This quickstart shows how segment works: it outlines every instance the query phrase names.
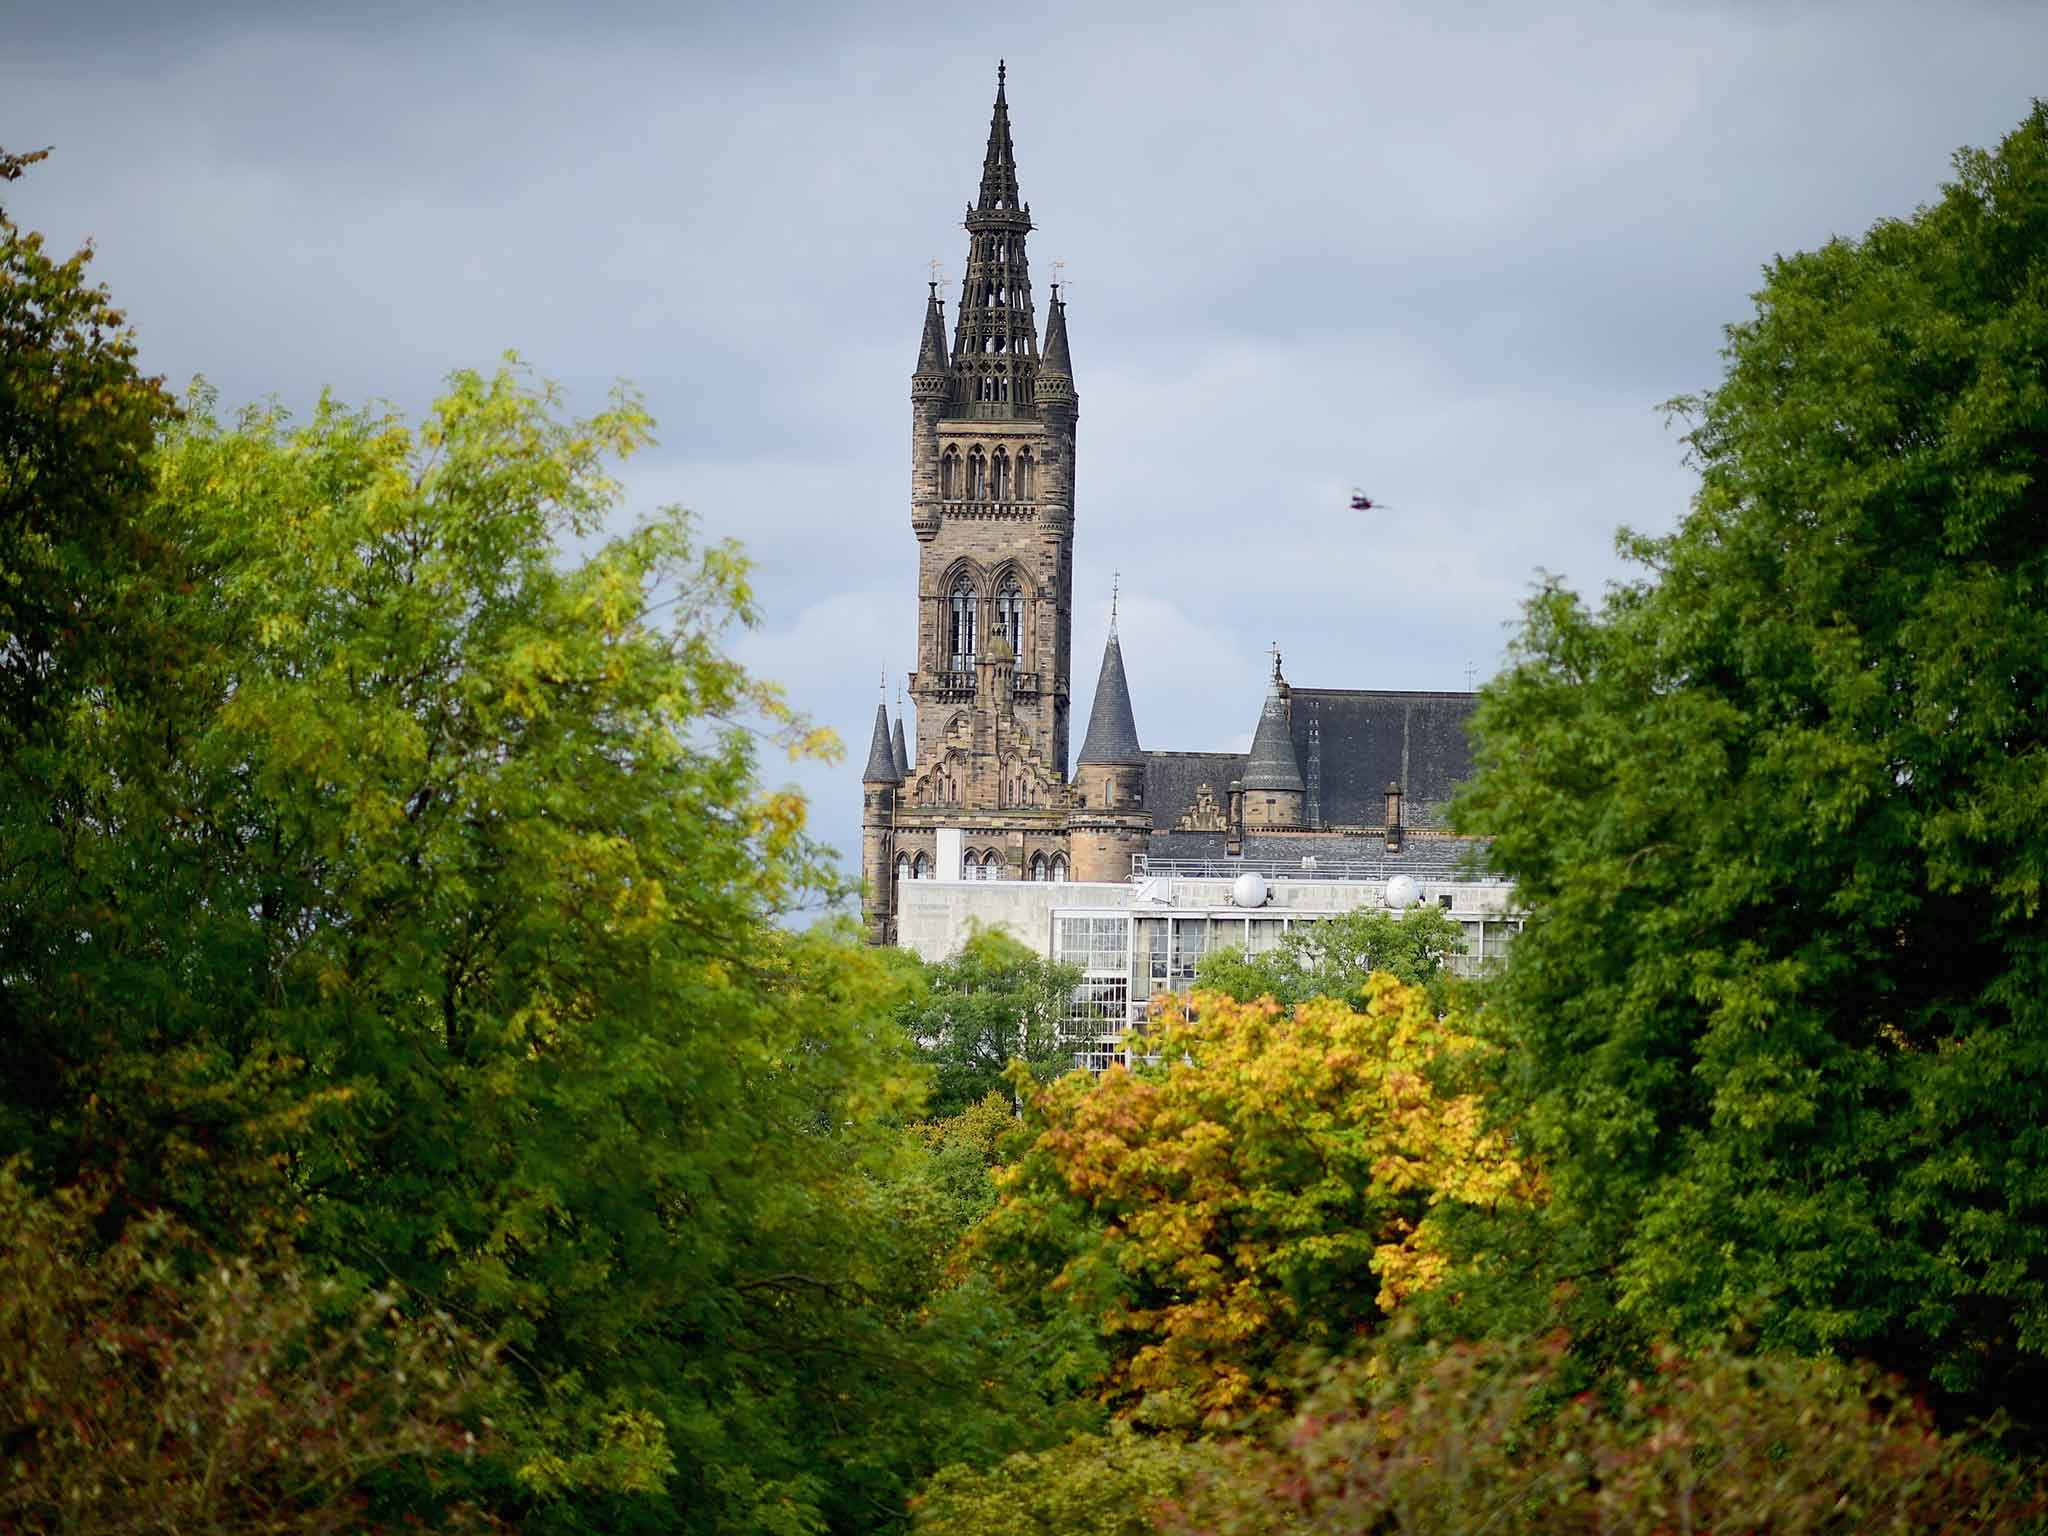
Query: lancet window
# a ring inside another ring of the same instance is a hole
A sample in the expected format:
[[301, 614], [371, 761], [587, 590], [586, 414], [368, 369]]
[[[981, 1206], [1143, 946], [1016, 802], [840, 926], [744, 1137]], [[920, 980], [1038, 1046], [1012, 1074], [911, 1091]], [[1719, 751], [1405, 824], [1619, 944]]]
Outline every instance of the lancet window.
[[997, 501], [1007, 501], [1011, 499], [1011, 468], [1009, 458], [1005, 450], [998, 448], [993, 455], [992, 464], [992, 498]]
[[951, 669], [957, 671], [970, 669], [977, 654], [976, 614], [977, 602], [972, 582], [964, 574], [956, 581], [949, 599]]
[[986, 462], [981, 449], [978, 445], [970, 451], [967, 461], [967, 483], [966, 498], [970, 500], [983, 500], [986, 495]]
[[1017, 500], [1031, 501], [1035, 495], [1035, 460], [1028, 449], [1020, 452], [1016, 465], [1015, 476], [1016, 485], [1015, 490]]
[[1049, 875], [1049, 866], [1044, 854], [1034, 854], [1030, 864], [1030, 879], [1034, 882], [1044, 883], [1048, 881]]
[[1005, 578], [996, 599], [995, 610], [996, 633], [1008, 641], [1013, 656], [1021, 658], [1023, 653], [1022, 640], [1022, 627], [1024, 607], [1023, 596], [1015, 577]]
[[948, 447], [940, 460], [940, 497], [945, 500], [959, 499], [961, 482], [961, 464], [957, 448]]
[[1064, 855], [1055, 855], [1051, 867], [1051, 878], [1053, 882], [1064, 883], [1068, 878], [1068, 865]]

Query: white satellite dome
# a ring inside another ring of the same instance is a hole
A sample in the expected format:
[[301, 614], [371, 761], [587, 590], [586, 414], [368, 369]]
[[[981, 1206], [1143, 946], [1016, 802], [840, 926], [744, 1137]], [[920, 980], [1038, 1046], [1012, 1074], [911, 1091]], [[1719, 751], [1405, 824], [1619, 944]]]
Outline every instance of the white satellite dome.
[[1255, 908], [1263, 906], [1268, 898], [1268, 890], [1266, 882], [1260, 874], [1248, 871], [1235, 878], [1231, 890], [1232, 903], [1241, 908]]
[[1387, 906], [1395, 910], [1404, 910], [1415, 906], [1420, 898], [1420, 890], [1416, 880], [1404, 874], [1392, 877], [1387, 883], [1384, 900]]

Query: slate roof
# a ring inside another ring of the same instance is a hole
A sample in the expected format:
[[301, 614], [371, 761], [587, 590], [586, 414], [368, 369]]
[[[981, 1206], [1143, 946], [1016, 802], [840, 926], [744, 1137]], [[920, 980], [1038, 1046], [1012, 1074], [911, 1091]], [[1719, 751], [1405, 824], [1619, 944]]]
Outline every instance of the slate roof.
[[893, 726], [892, 739], [892, 756], [899, 778], [907, 780], [910, 770], [905, 731], [903, 720], [900, 713]]
[[1246, 759], [1242, 753], [1145, 752], [1144, 806], [1150, 812], [1155, 832], [1170, 830], [1195, 802], [1199, 785], [1207, 784], [1219, 809], [1226, 809], [1229, 784], [1242, 778]]
[[1071, 374], [1072, 370], [1064, 302], [1058, 298], [1056, 287], [1049, 310], [1047, 337], [1040, 365], [1040, 373], [1054, 372]]
[[1466, 728], [1477, 698], [1469, 693], [1313, 689], [1295, 688], [1292, 697], [1291, 739], [1298, 758], [1307, 764], [1310, 719], [1320, 720], [1320, 816], [1322, 825], [1379, 825], [1384, 821], [1386, 784], [1397, 781], [1403, 788], [1402, 822], [1411, 828], [1444, 826], [1444, 808], [1456, 786], [1472, 772]]
[[897, 770], [885, 705], [878, 704], [870, 750], [863, 776], [863, 783], [897, 784], [902, 782], [902, 776]]
[[[1309, 761], [1309, 721], [1319, 718], [1320, 826], [1380, 826], [1385, 816], [1385, 787], [1389, 781], [1403, 784], [1403, 824], [1411, 828], [1442, 828], [1445, 804], [1472, 768], [1465, 731], [1476, 697], [1467, 693], [1313, 689], [1293, 688], [1290, 732], [1294, 753], [1305, 774]], [[1225, 803], [1230, 781], [1247, 779], [1248, 756], [1242, 754], [1147, 751], [1145, 799], [1157, 835], [1168, 833], [1194, 802], [1198, 784], [1207, 783], [1220, 807]]]
[[1245, 790], [1301, 792], [1305, 788], [1296, 746], [1289, 734], [1287, 699], [1282, 695], [1277, 678], [1266, 696], [1243, 776]]
[[1088, 726], [1077, 762], [1101, 764], [1136, 764], [1146, 760], [1138, 739], [1118, 637], [1112, 629], [1106, 642]]
[[[1466, 838], [1407, 838], [1399, 851], [1387, 851], [1382, 837], [1355, 835], [1272, 836], [1253, 833], [1244, 837], [1241, 857], [1249, 862], [1297, 866], [1303, 857], [1314, 857], [1325, 875], [1339, 864], [1358, 879], [1378, 879], [1404, 873], [1418, 880], [1456, 880], [1484, 878], [1486, 841]], [[1224, 833], [1153, 833], [1146, 850], [1151, 860], [1222, 861], [1227, 858]]]

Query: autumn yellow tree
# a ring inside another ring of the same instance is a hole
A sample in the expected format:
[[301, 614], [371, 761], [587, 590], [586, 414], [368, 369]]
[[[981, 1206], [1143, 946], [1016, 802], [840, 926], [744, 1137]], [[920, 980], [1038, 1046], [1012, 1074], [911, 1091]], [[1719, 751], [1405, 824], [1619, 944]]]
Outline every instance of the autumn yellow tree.
[[1094, 1316], [1110, 1350], [1102, 1395], [1120, 1412], [1161, 1423], [1219, 1425], [1284, 1401], [1294, 1356], [1304, 1347], [1335, 1348], [1370, 1330], [1413, 1292], [1437, 1284], [1448, 1268], [1437, 1217], [1447, 1206], [1530, 1201], [1534, 1181], [1507, 1138], [1488, 1123], [1482, 1090], [1487, 1057], [1456, 1016], [1437, 1018], [1423, 989], [1376, 974], [1356, 1001], [1312, 999], [1287, 1012], [1270, 1000], [1242, 1003], [1211, 993], [1163, 1003], [1148, 1041], [1154, 1064], [1066, 1078], [1033, 1093], [1026, 1103], [1035, 1137], [1023, 1158], [1003, 1175], [999, 1202], [971, 1240], [971, 1252], [1017, 1295]]

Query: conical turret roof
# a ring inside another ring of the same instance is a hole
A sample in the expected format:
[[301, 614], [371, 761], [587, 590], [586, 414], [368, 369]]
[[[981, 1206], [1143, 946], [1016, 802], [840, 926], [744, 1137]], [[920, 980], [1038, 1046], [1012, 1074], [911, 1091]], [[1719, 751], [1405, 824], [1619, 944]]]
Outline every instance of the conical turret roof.
[[917, 375], [945, 375], [949, 373], [950, 364], [943, 326], [942, 304], [937, 293], [937, 282], [930, 283], [927, 308], [916, 368]]
[[1117, 634], [1113, 627], [1107, 639], [1092, 705], [1090, 719], [1078, 761], [1084, 764], [1137, 764], [1145, 761], [1134, 722], [1132, 706]]
[[[903, 720], [900, 715], [893, 724], [892, 745], [892, 756], [899, 779], [907, 780], [910, 770]], [[899, 709], [902, 702], [899, 696]]]
[[1072, 374], [1064, 301], [1059, 296], [1055, 285], [1049, 309], [1047, 336], [1040, 365], [1040, 374], [1052, 372]]
[[1305, 792], [1305, 785], [1294, 750], [1288, 724], [1286, 699], [1276, 664], [1276, 671], [1262, 710], [1241, 782], [1245, 790]]
[[897, 770], [885, 704], [878, 704], [870, 750], [863, 776], [863, 784], [896, 784], [902, 782], [902, 776]]

